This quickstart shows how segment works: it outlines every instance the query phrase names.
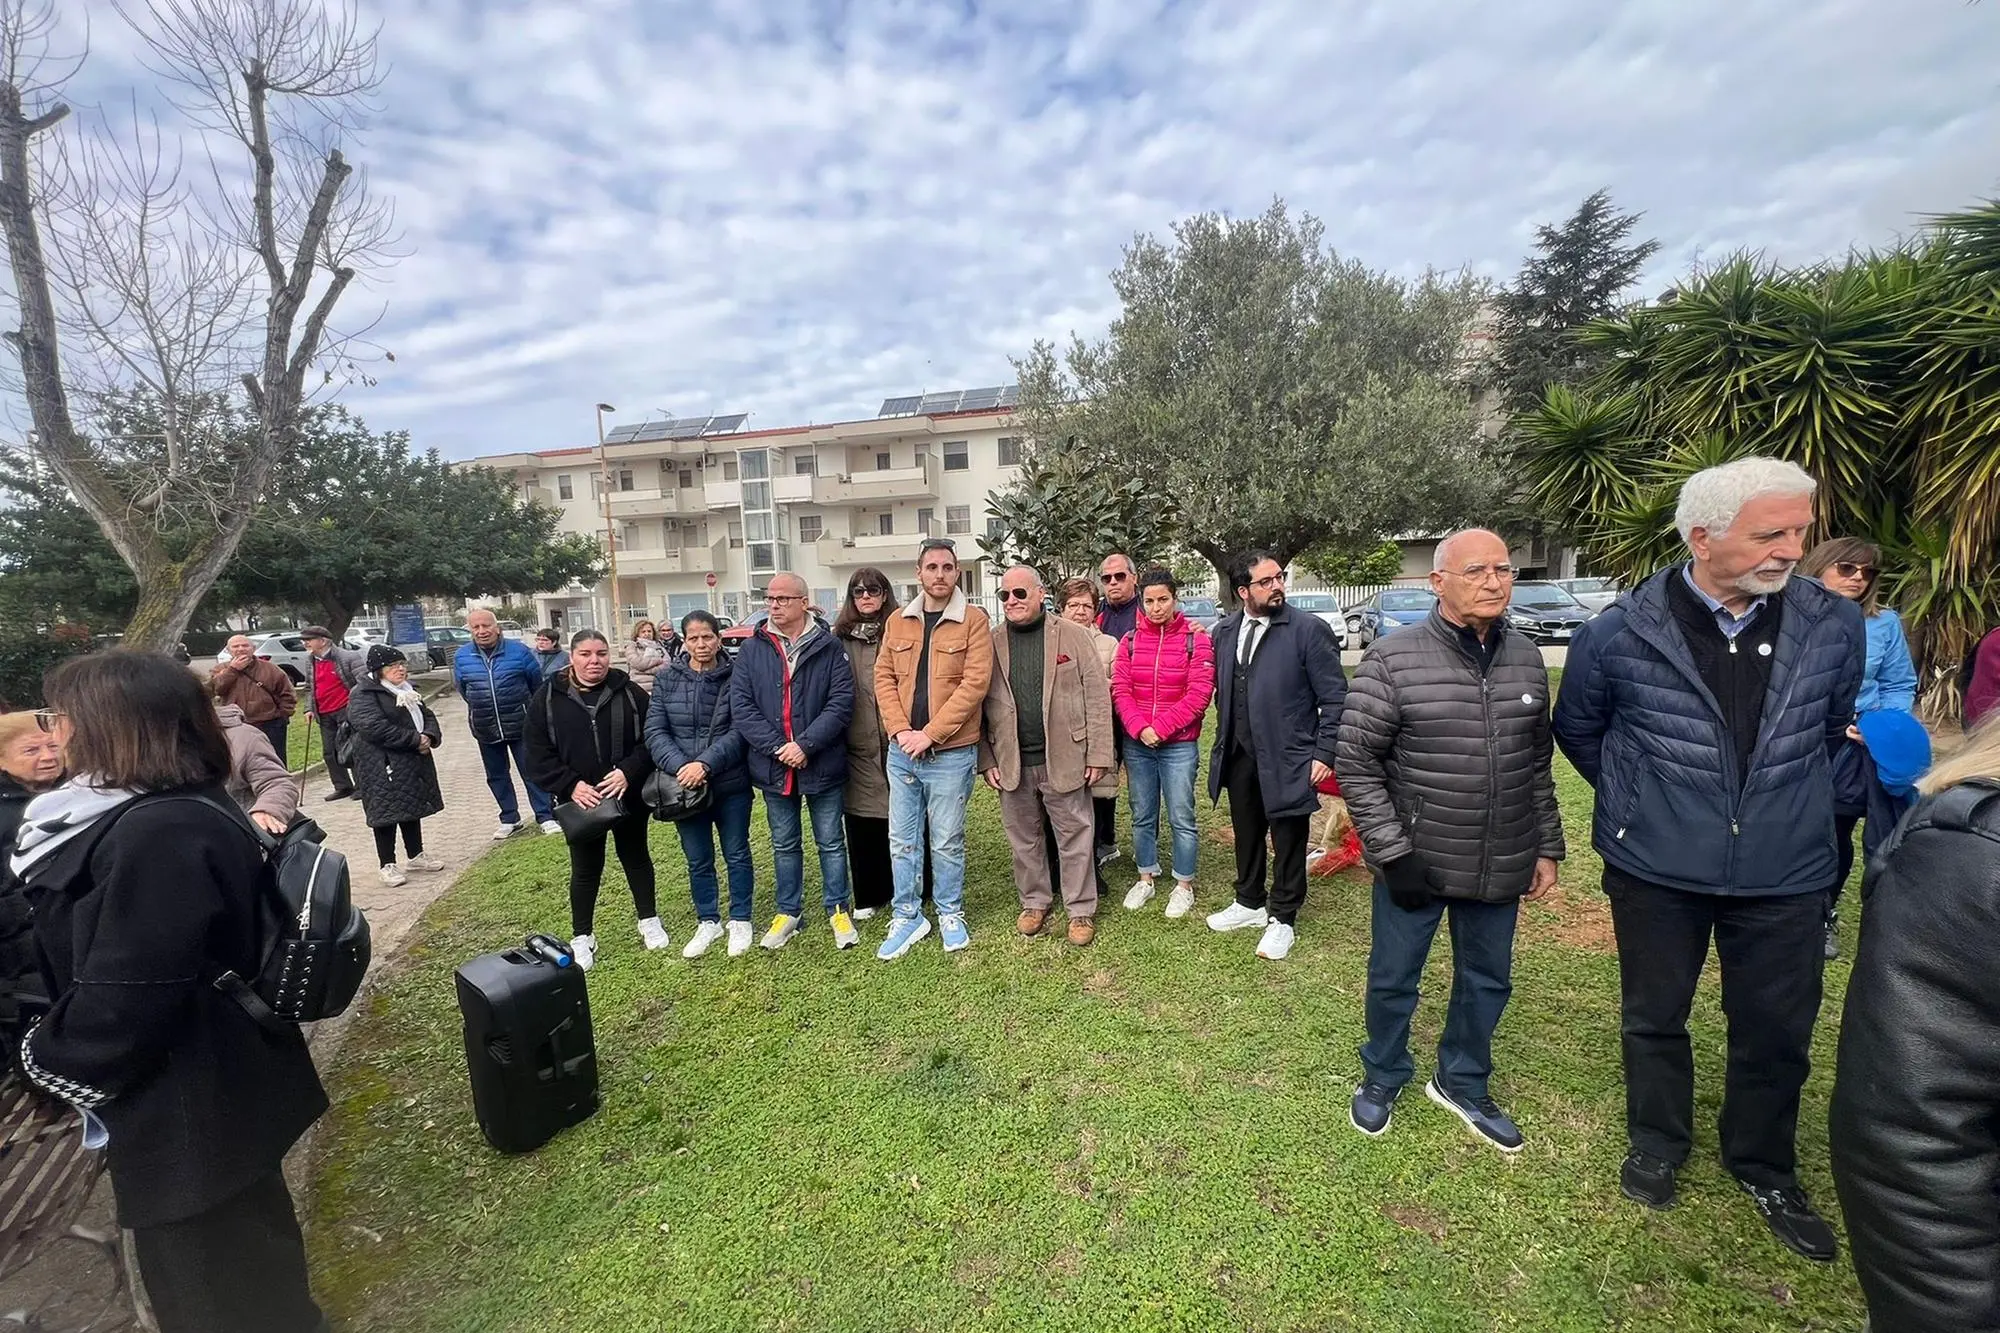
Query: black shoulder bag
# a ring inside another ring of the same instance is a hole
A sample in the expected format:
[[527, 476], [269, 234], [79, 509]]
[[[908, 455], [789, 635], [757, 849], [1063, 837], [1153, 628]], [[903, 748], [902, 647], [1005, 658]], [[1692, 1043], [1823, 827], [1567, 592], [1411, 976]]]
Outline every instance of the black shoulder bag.
[[[642, 800], [652, 809], [654, 818], [664, 822], [675, 822], [707, 814], [712, 804], [712, 780], [689, 788], [678, 781], [676, 774], [657, 767], [648, 777], [642, 788]], [[697, 754], [704, 753], [709, 747], [726, 694], [725, 687], [719, 689], [707, 728], [703, 732]]]

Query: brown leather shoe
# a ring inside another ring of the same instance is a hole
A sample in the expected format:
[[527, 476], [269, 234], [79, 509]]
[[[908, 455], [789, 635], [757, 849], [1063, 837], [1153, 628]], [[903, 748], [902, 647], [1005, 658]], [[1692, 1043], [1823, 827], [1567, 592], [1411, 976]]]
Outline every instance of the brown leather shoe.
[[1022, 911], [1017, 918], [1017, 931], [1024, 936], [1035, 936], [1043, 929], [1048, 913], [1044, 910], [1027, 909]]
[[1067, 936], [1069, 943], [1078, 946], [1087, 946], [1093, 942], [1095, 935], [1095, 927], [1094, 920], [1086, 918], [1084, 919], [1073, 919], [1068, 923]]

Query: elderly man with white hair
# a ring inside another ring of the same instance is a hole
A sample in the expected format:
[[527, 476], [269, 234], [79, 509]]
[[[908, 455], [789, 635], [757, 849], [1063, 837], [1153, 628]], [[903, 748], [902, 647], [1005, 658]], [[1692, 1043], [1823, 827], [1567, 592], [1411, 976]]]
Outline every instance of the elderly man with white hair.
[[1693, 1137], [1694, 1069], [1686, 1019], [1713, 937], [1721, 971], [1729, 1050], [1719, 1131], [1722, 1160], [1779, 1240], [1807, 1259], [1832, 1261], [1836, 1241], [1797, 1183], [1795, 1131], [1821, 992], [1824, 898], [1837, 866], [1830, 759], [1851, 719], [1865, 659], [1865, 629], [1856, 604], [1792, 573], [1813, 520], [1814, 479], [1790, 462], [1752, 456], [1695, 474], [1682, 486], [1676, 520], [1691, 557], [1654, 575], [1581, 630], [1571, 647], [1553, 723], [1559, 746], [1596, 790], [1593, 844], [1602, 857], [1620, 958], [1629, 1153], [1621, 1171], [1621, 1191], [1647, 1207], [1670, 1208]]

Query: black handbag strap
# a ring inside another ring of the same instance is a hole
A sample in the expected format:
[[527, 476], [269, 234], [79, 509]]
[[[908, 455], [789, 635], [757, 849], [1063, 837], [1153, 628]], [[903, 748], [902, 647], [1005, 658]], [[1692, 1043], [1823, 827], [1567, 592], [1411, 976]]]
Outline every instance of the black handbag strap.
[[[727, 697], [726, 685], [718, 687], [716, 700], [712, 709], [708, 725], [702, 735], [699, 753], [705, 753], [712, 743], [712, 738], [719, 719], [721, 709]], [[694, 762], [699, 762], [698, 754]]]

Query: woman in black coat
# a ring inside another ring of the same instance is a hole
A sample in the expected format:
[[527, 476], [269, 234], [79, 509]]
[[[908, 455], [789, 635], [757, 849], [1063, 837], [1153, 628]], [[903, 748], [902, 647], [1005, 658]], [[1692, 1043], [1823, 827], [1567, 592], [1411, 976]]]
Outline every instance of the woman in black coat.
[[366, 674], [355, 684], [346, 711], [354, 739], [353, 769], [367, 824], [373, 830], [384, 884], [398, 887], [408, 882], [395, 857], [395, 837], [401, 829], [408, 869], [429, 873], [444, 869], [442, 861], [424, 854], [420, 820], [444, 809], [433, 753], [442, 741], [438, 720], [409, 683], [406, 658], [396, 648], [378, 644], [368, 650]]
[[586, 629], [572, 637], [569, 666], [547, 679], [531, 700], [526, 715], [527, 779], [559, 801], [590, 809], [605, 800], [622, 799], [628, 817], [568, 840], [571, 864], [569, 891], [573, 931], [571, 952], [580, 968], [588, 969], [595, 961], [594, 913], [605, 864], [607, 835], [614, 843], [634, 899], [640, 937], [647, 951], [666, 947], [670, 939], [657, 914], [654, 868], [648, 843], [647, 810], [640, 800], [641, 787], [654, 766], [642, 735], [650, 699], [623, 671], [611, 668], [609, 643], [598, 631]]
[[12, 1067], [18, 1042], [29, 1021], [47, 1006], [32, 929], [32, 914], [21, 886], [6, 868], [24, 812], [33, 797], [54, 787], [63, 775], [61, 749], [33, 712], [0, 713], [0, 1072]]
[[1937, 765], [1918, 785], [1924, 797], [1904, 818], [1863, 879], [1860, 941], [1846, 995], [1831, 1110], [1831, 1158], [1854, 1261], [1875, 1333], [2000, 1330], [2000, 1019], [2000, 971], [1993, 964], [2000, 933], [2000, 716], [1980, 725], [1962, 751]]
[[119, 1221], [133, 1231], [139, 1266], [162, 1333], [305, 1333], [325, 1326], [310, 1295], [303, 1242], [281, 1169], [285, 1154], [328, 1105], [303, 1038], [294, 1027], [272, 1033], [211, 982], [226, 969], [253, 976], [260, 964], [260, 924], [272, 890], [260, 845], [225, 793], [230, 755], [214, 711], [194, 675], [166, 655], [118, 651], [73, 658], [52, 672], [46, 687], [54, 733], [78, 777], [33, 800], [25, 814], [12, 863], [35, 910], [35, 937], [54, 1003], [21, 1043], [22, 1069], [34, 1084], [84, 1111], [89, 1137], [104, 1136]]

